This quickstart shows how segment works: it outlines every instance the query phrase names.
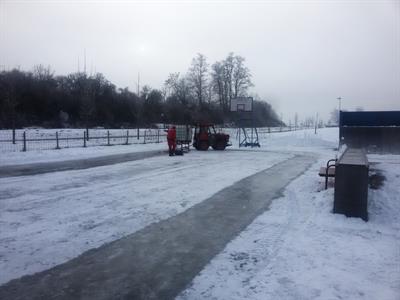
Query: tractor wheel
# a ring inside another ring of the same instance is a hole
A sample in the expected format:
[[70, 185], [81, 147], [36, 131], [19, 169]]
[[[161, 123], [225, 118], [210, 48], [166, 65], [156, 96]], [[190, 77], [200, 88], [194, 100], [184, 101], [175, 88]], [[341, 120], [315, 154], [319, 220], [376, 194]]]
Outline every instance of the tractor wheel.
[[199, 146], [195, 149], [202, 151], [207, 151], [209, 147], [209, 145], [207, 141], [201, 141], [196, 144]]
[[225, 142], [221, 140], [222, 141], [218, 141], [213, 147], [214, 150], [218, 150], [220, 151], [225, 150], [226, 146], [226, 143]]

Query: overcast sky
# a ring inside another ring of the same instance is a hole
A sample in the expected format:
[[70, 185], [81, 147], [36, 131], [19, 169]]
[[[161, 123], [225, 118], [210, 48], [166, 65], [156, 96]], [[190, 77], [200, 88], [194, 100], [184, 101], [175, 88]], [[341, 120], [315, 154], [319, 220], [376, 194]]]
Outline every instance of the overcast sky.
[[24, 70], [31, 70], [35, 64], [50, 65], [57, 75], [78, 71], [78, 57], [83, 70], [83, 53], [86, 48], [87, 71], [99, 71], [119, 87], [127, 87], [135, 91], [137, 75], [140, 71], [141, 84], [147, 84], [154, 88], [161, 88], [169, 73], [174, 72], [186, 73], [192, 58], [198, 53], [206, 54], [209, 64], [222, 59], [230, 52], [244, 56], [253, 76], [254, 87], [252, 91], [272, 104], [284, 121], [292, 119], [297, 111], [302, 118], [317, 113], [325, 118], [338, 104], [337, 97], [342, 96], [342, 108], [351, 110], [361, 106], [366, 110], [400, 110], [400, 5], [398, 1], [215, 1], [11, 1], [0, 0], [0, 69], [18, 67]]

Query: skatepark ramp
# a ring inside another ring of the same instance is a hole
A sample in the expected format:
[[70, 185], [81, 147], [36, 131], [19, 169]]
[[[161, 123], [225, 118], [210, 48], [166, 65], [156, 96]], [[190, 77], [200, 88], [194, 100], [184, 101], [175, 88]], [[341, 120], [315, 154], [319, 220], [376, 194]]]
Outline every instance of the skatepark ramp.
[[358, 111], [354, 112], [344, 111], [340, 111], [339, 128], [339, 135], [340, 145], [345, 144], [350, 147], [357, 148], [364, 148], [370, 153], [389, 153], [400, 154], [400, 111]]

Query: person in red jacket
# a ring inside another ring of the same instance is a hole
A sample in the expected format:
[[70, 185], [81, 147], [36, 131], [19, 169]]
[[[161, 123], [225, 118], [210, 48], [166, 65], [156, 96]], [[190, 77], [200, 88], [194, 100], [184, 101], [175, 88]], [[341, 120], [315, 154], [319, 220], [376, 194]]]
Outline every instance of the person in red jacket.
[[169, 150], [169, 156], [173, 156], [175, 152], [176, 146], [176, 128], [177, 127], [173, 126], [169, 128], [167, 132], [167, 139]]

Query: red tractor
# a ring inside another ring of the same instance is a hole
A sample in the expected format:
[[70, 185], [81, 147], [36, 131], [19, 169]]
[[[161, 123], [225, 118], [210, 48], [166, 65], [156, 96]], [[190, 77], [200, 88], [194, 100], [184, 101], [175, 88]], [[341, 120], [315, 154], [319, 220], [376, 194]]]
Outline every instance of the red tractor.
[[229, 135], [222, 133], [217, 133], [213, 124], [204, 123], [200, 123], [195, 125], [195, 129], [193, 141], [193, 145], [196, 150], [206, 151], [211, 146], [215, 150], [225, 150], [226, 146], [230, 146], [229, 141]]

